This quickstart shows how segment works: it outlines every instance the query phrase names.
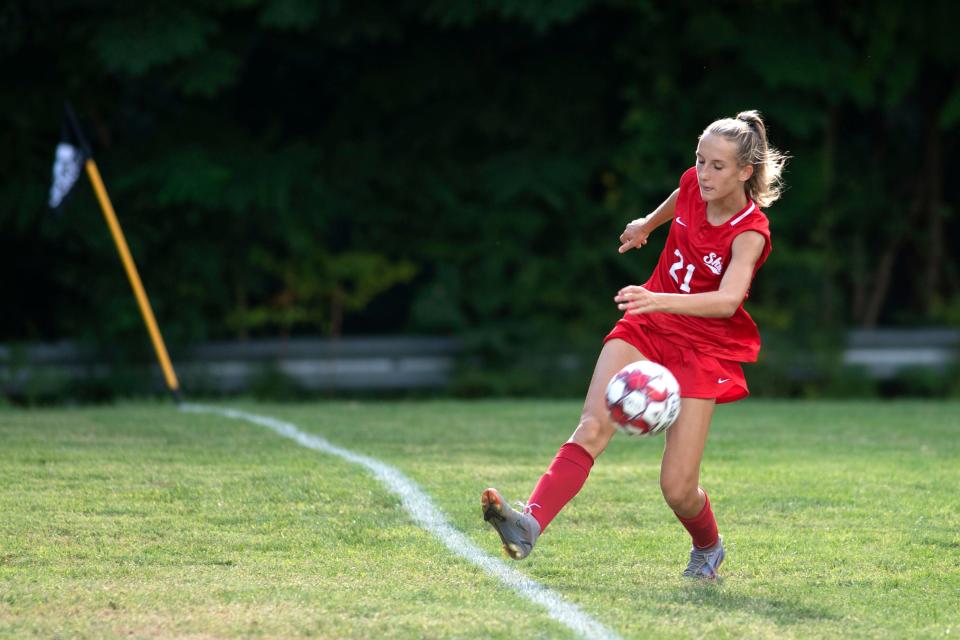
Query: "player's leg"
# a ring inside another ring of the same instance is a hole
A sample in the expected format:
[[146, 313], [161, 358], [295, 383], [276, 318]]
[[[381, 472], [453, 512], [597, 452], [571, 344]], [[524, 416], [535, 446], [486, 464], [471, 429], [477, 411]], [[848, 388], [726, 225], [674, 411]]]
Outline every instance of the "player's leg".
[[715, 404], [713, 399], [683, 398], [677, 421], [665, 433], [665, 447], [661, 465], [660, 484], [663, 495], [668, 505], [681, 517], [687, 518], [695, 516], [702, 510], [705, 502], [705, 495], [699, 487], [700, 467]]
[[565, 505], [579, 492], [586, 480], [595, 458], [603, 451], [615, 432], [607, 411], [604, 397], [606, 386], [612, 376], [629, 363], [646, 358], [634, 347], [621, 339], [612, 339], [605, 343], [598, 358], [577, 427], [569, 441], [562, 446], [546, 472], [540, 479], [522, 511], [513, 510], [494, 488], [483, 491], [481, 502], [485, 520], [491, 523], [500, 535], [504, 548], [511, 557], [518, 560], [528, 556], [540, 534]]
[[624, 367], [633, 362], [647, 359], [636, 347], [620, 339], [606, 341], [598, 358], [585, 400], [578, 425], [568, 442], [578, 444], [594, 459], [601, 454], [616, 431], [609, 417], [605, 396], [607, 386], [612, 377]]
[[664, 454], [661, 466], [660, 485], [665, 500], [691, 535], [693, 542], [690, 563], [684, 574], [693, 577], [715, 578], [717, 569], [722, 561], [724, 553], [716, 522], [707, 495], [699, 485], [701, 463], [715, 403], [713, 399], [684, 398], [678, 420], [666, 433]]
[[577, 427], [569, 440], [561, 447], [546, 473], [542, 476], [528, 500], [528, 505], [543, 530], [566, 504], [579, 492], [586, 480], [596, 458], [603, 452], [616, 430], [610, 419], [605, 399], [606, 387], [612, 377], [626, 365], [636, 361], [646, 359], [637, 348], [622, 340], [614, 339], [606, 342], [597, 361]]

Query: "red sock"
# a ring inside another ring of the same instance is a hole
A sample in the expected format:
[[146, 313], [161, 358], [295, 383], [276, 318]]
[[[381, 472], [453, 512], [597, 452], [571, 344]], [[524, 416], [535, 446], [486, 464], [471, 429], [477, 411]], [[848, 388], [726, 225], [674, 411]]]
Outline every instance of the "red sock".
[[693, 540], [693, 545], [698, 548], [702, 549], [710, 547], [717, 543], [719, 539], [717, 524], [707, 495], [704, 491], [705, 504], [699, 514], [691, 518], [685, 518], [675, 514], [680, 521], [690, 534]]
[[577, 443], [568, 442], [562, 446], [546, 472], [539, 481], [530, 496], [527, 504], [531, 507], [531, 512], [543, 531], [565, 505], [577, 494], [584, 484], [593, 465], [594, 460], [587, 450]]

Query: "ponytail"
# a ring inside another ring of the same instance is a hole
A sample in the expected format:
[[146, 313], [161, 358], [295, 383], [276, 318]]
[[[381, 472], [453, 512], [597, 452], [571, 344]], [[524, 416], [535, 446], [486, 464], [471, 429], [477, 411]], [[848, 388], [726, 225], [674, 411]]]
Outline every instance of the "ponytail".
[[718, 120], [708, 126], [702, 135], [713, 134], [719, 135], [735, 143], [737, 147], [737, 161], [740, 166], [752, 165], [754, 170], [745, 185], [746, 194], [761, 207], [768, 207], [780, 197], [783, 188], [782, 179], [782, 171], [789, 157], [769, 144], [764, 123], [759, 112], [755, 110], [748, 110], [737, 114], [736, 118], [729, 118]]

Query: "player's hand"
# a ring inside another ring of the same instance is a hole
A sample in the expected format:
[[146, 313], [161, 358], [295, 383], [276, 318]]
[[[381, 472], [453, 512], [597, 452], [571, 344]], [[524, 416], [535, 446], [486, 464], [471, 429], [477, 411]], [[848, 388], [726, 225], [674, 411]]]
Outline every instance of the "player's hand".
[[621, 289], [617, 294], [614, 299], [618, 304], [618, 309], [626, 312], [630, 314], [639, 314], [657, 311], [657, 305], [658, 301], [657, 294], [648, 290], [641, 286], [631, 285]]
[[646, 244], [650, 232], [646, 229], [645, 224], [649, 216], [637, 219], [628, 223], [624, 231], [619, 238], [621, 245], [618, 250], [621, 254], [633, 248], [639, 248]]

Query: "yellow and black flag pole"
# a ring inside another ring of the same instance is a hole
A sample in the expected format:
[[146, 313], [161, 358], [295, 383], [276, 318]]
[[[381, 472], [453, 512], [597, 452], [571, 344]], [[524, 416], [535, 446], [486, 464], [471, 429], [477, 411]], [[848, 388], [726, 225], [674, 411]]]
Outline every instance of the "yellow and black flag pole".
[[178, 405], [181, 400], [179, 384], [150, 304], [133, 259], [89, 146], [70, 105], [65, 104], [66, 120], [61, 141], [57, 148], [49, 204], [52, 209], [59, 212], [67, 195], [79, 177], [81, 164], [85, 170], [93, 187], [114, 241], [133, 291], [163, 373], [167, 387]]

